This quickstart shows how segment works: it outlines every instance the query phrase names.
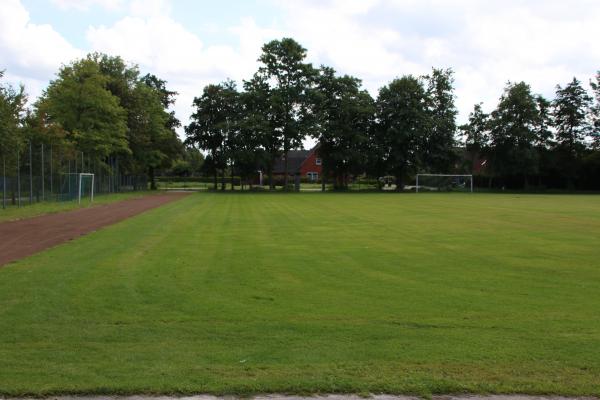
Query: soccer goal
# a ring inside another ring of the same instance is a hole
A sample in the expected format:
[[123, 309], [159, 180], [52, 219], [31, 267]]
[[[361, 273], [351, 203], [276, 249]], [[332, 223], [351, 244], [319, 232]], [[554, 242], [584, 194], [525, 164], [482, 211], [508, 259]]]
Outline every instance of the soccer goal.
[[416, 192], [425, 191], [442, 191], [447, 192], [451, 191], [466, 192], [473, 192], [473, 175], [439, 174], [417, 174], [416, 179]]
[[62, 181], [60, 197], [61, 200], [77, 200], [80, 205], [82, 200], [88, 198], [92, 203], [94, 199], [94, 173], [66, 173], [62, 175]]

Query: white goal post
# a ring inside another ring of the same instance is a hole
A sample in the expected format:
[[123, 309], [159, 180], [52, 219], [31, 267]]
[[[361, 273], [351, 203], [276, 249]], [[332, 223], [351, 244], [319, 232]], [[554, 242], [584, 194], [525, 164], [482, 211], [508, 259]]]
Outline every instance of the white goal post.
[[87, 197], [89, 191], [90, 202], [93, 202], [94, 198], [95, 175], [92, 173], [63, 173], [61, 176], [61, 189], [59, 193], [59, 198], [62, 200], [76, 200], [80, 205], [83, 197]]
[[82, 186], [84, 176], [88, 177], [91, 176], [91, 194], [90, 201], [93, 202], [94, 196], [94, 174], [92, 173], [79, 173], [78, 182], [78, 203], [81, 204], [81, 200], [83, 188], [83, 184]]
[[465, 181], [465, 189], [472, 193], [473, 191], [473, 175], [448, 174], [416, 174], [416, 192], [418, 193], [421, 186], [426, 187], [420, 184], [424, 180], [419, 178], [430, 177], [445, 178], [461, 180], [462, 179], [467, 180], [467, 178], [470, 182], [468, 188]]

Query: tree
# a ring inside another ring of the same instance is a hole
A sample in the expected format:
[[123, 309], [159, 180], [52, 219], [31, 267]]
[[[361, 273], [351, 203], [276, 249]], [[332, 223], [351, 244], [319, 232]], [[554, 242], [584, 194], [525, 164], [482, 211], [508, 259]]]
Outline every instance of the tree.
[[243, 82], [245, 90], [240, 96], [240, 117], [238, 121], [238, 132], [232, 144], [233, 158], [242, 179], [242, 186], [245, 179], [252, 187], [252, 177], [256, 175], [257, 171], [262, 170], [266, 167], [269, 178], [270, 187], [274, 189], [273, 173], [272, 166], [274, 161], [280, 154], [281, 143], [278, 136], [273, 134], [273, 115], [268, 93], [270, 89], [261, 76], [255, 75], [252, 80]]
[[586, 116], [592, 100], [580, 83], [575, 77], [573, 80], [563, 88], [557, 84], [556, 96], [552, 104], [554, 121], [555, 121], [557, 144], [574, 157], [585, 147], [584, 141], [590, 132], [590, 126]]
[[[23, 119], [27, 98], [23, 85], [16, 89], [9, 85], [4, 85], [0, 84], [0, 156], [2, 164], [1, 168], [5, 170], [7, 162], [12, 161], [22, 145], [23, 139], [22, 131]], [[0, 70], [0, 80], [3, 76], [4, 72]]]
[[469, 114], [468, 123], [459, 127], [465, 140], [466, 149], [470, 157], [470, 163], [469, 170], [472, 171], [476, 163], [488, 147], [490, 139], [489, 130], [489, 115], [482, 110], [482, 103], [478, 103], [474, 107], [473, 111]]
[[586, 145], [585, 141], [592, 131], [588, 118], [588, 112], [591, 105], [591, 98], [575, 77], [574, 79], [563, 88], [557, 84], [556, 96], [552, 104], [552, 115], [554, 120], [556, 133], [556, 155], [561, 167], [561, 172], [565, 175], [568, 188], [574, 188], [576, 176], [580, 165]]
[[[0, 85], [0, 151], [4, 157], [9, 153], [15, 151], [18, 147], [20, 140], [18, 131], [21, 124], [27, 98], [24, 87], [20, 86], [18, 90], [9, 85]], [[5, 71], [0, 71], [0, 80], [3, 76]]]
[[340, 189], [347, 189], [348, 174], [363, 172], [367, 159], [367, 152], [368, 130], [372, 122], [375, 108], [373, 100], [367, 91], [360, 88], [362, 82], [358, 79], [347, 75], [336, 77], [334, 69], [327, 67], [322, 67], [316, 83], [314, 104], [316, 105], [317, 123], [313, 136], [318, 142], [318, 153], [322, 159], [323, 165], [323, 191], [326, 175], [330, 173], [334, 175], [334, 187]]
[[592, 143], [595, 149], [600, 149], [600, 71], [598, 71], [595, 77], [595, 81], [589, 81], [593, 91], [595, 101], [593, 106], [590, 111], [593, 130], [592, 131]]
[[119, 99], [108, 90], [108, 78], [101, 72], [98, 64], [91, 59], [83, 59], [64, 66], [60, 70], [56, 80], [51, 81], [48, 87], [37, 104], [37, 108], [42, 109], [47, 113], [47, 121], [52, 124], [57, 124], [67, 133], [67, 139], [75, 144], [79, 150], [102, 159], [114, 154], [130, 154], [126, 137], [127, 128], [126, 111], [120, 106]]
[[442, 173], [447, 172], [451, 169], [456, 157], [454, 150], [455, 142], [455, 136], [457, 128], [456, 123], [457, 110], [454, 102], [453, 71], [450, 69], [438, 69], [434, 68], [431, 74], [423, 78], [427, 86], [427, 111], [430, 119], [424, 128], [426, 132], [423, 160], [426, 168], [432, 172]]
[[[147, 74], [141, 78], [141, 81], [158, 92], [164, 109], [167, 110], [175, 103], [175, 99], [178, 94], [177, 92], [168, 90], [166, 86], [167, 82], [163, 80], [152, 74]], [[175, 129], [181, 126], [181, 122], [175, 117], [175, 112], [171, 110], [172, 111], [168, 111], [169, 117], [167, 123], [168, 128], [175, 132]]]
[[190, 168], [191, 175], [195, 175], [200, 172], [204, 163], [205, 159], [204, 155], [197, 149], [189, 146], [184, 148], [183, 154], [182, 156], [185, 161], [189, 164]]
[[541, 95], [536, 95], [535, 98], [537, 106], [538, 118], [534, 126], [535, 135], [534, 146], [538, 159], [538, 187], [542, 187], [542, 181], [544, 176], [560, 176], [554, 171], [556, 164], [556, 158], [553, 126], [554, 124], [552, 113], [552, 103]]
[[380, 90], [376, 105], [376, 124], [374, 138], [378, 155], [386, 169], [386, 171], [395, 175], [397, 190], [402, 190], [404, 186], [404, 179], [411, 173], [415, 173], [422, 160], [422, 148], [424, 144], [424, 128], [427, 124], [428, 119], [427, 104], [427, 95], [422, 83], [419, 79], [409, 75], [395, 80]]
[[269, 186], [272, 191], [275, 187], [275, 183], [273, 177], [273, 166], [276, 160], [281, 154], [281, 150], [283, 146], [283, 139], [277, 129], [277, 114], [274, 110], [275, 106], [272, 100], [273, 96], [271, 87], [269, 85], [265, 76], [261, 74], [255, 74], [253, 78], [248, 81], [244, 81], [244, 87], [245, 91], [242, 96], [243, 111], [242, 124], [241, 128], [244, 136], [249, 140], [256, 145], [255, 150], [256, 153], [255, 158], [259, 168], [265, 167], [269, 180]]
[[[233, 136], [229, 142], [229, 149], [231, 159], [236, 171], [240, 174], [242, 189], [245, 181], [249, 181], [250, 187], [252, 184], [252, 177], [256, 175], [257, 171], [263, 167], [266, 158], [264, 150], [260, 146], [260, 136], [255, 135], [256, 131], [249, 125], [245, 121], [241, 121], [235, 136]], [[243, 101], [246, 100], [246, 96], [243, 96]]]
[[528, 183], [528, 176], [537, 171], [537, 154], [534, 148], [536, 137], [535, 127], [539, 117], [536, 100], [531, 91], [530, 86], [523, 82], [514, 84], [509, 82], [506, 87], [496, 110], [492, 112], [490, 124], [491, 128], [490, 135], [491, 140], [490, 149], [493, 169], [497, 174], [507, 176], [522, 176], [526, 186]]
[[[227, 81], [217, 85], [212, 84], [205, 87], [202, 96], [194, 98], [193, 104], [196, 109], [191, 118], [191, 122], [185, 129], [187, 138], [185, 143], [207, 151], [209, 156], [206, 160], [207, 167], [212, 167], [214, 179], [214, 189], [217, 190], [217, 170], [221, 170], [224, 176], [226, 166], [230, 156], [228, 149], [237, 129], [236, 120], [239, 115], [239, 95], [234, 81]], [[224, 179], [222, 185], [224, 190]]]
[[553, 143], [553, 133], [551, 129], [553, 127], [554, 123], [551, 110], [552, 103], [540, 95], [536, 95], [535, 100], [537, 105], [538, 117], [534, 127], [535, 133], [535, 146], [539, 149], [548, 149]]
[[156, 188], [154, 175], [157, 168], [168, 168], [171, 164], [183, 151], [183, 147], [177, 135], [175, 130], [180, 124], [173, 111], [169, 111], [169, 107], [174, 103], [176, 92], [170, 91], [166, 88], [166, 82], [151, 74], [141, 77], [137, 65], [128, 66], [121, 57], [115, 57], [100, 53], [88, 54], [88, 59], [98, 64], [100, 70], [107, 78], [107, 88], [115, 96], [119, 98], [120, 105], [125, 109], [127, 116], [127, 137], [132, 154], [122, 162], [131, 172], [140, 173], [145, 173], [149, 175], [152, 189]]
[[315, 75], [312, 65], [304, 62], [306, 55], [306, 49], [289, 37], [281, 40], [274, 40], [264, 45], [259, 60], [261, 65], [258, 72], [263, 78], [263, 82], [270, 86], [268, 93], [274, 118], [275, 128], [272, 132], [273, 135], [279, 135], [283, 146], [282, 150], [284, 157], [284, 185], [287, 189], [288, 177], [288, 151], [302, 146], [302, 141], [310, 132], [313, 121], [309, 92]]
[[128, 128], [129, 145], [131, 149], [135, 167], [141, 171], [147, 172], [150, 179], [152, 191], [156, 189], [155, 172], [157, 168], [169, 168], [172, 162], [183, 150], [175, 131], [169, 127], [170, 114], [165, 111], [159, 92], [142, 81], [138, 81], [131, 94], [128, 112]]
[[202, 171], [205, 159], [202, 153], [197, 148], [186, 146], [183, 151], [180, 157], [173, 162], [167, 173], [177, 176], [186, 176], [188, 177], [195, 176]]

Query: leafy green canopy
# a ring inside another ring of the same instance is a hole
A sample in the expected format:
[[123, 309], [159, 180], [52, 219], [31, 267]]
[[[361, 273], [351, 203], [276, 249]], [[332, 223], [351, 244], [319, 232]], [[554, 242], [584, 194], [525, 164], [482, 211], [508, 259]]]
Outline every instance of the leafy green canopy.
[[490, 123], [490, 145], [493, 150], [492, 166], [495, 171], [500, 174], [528, 175], [536, 172], [536, 159], [537, 155], [533, 147], [536, 137], [535, 125], [539, 118], [536, 100], [532, 93], [529, 85], [524, 82], [508, 83], [503, 94], [500, 99], [497, 109], [492, 112]]
[[35, 112], [39, 117], [32, 119], [36, 132], [57, 136], [81, 151], [100, 161], [117, 156], [121, 159], [123, 168], [133, 173], [147, 173], [153, 178], [155, 168], [170, 166], [173, 160], [181, 154], [182, 146], [174, 130], [180, 123], [168, 109], [173, 104], [175, 93], [167, 90], [165, 82], [152, 75], [140, 76], [137, 66], [129, 66], [119, 57], [113, 57], [103, 54], [95, 53], [62, 67], [36, 105]]
[[415, 173], [422, 161], [422, 155], [421, 150], [424, 146], [427, 134], [423, 128], [427, 126], [429, 117], [427, 111], [426, 92], [420, 79], [410, 75], [392, 81], [389, 85], [385, 86], [380, 90], [376, 105], [376, 116], [377, 120], [373, 139], [378, 152], [378, 156], [387, 172], [392, 174], [396, 177], [398, 190], [403, 189], [403, 180], [408, 174]]
[[423, 78], [427, 86], [426, 100], [428, 116], [427, 124], [424, 128], [426, 132], [423, 159], [425, 170], [436, 173], [442, 173], [451, 170], [456, 157], [454, 152], [455, 142], [455, 135], [457, 130], [456, 117], [458, 113], [455, 104], [453, 71], [450, 69], [433, 69], [432, 73]]
[[593, 126], [592, 133], [593, 145], [595, 149], [600, 149], [600, 71], [598, 71], [595, 78], [595, 81], [591, 80], [590, 84], [592, 88], [595, 102], [592, 108], [591, 112], [592, 128]]
[[208, 152], [207, 162], [211, 165], [214, 178], [214, 186], [217, 187], [217, 170], [225, 168], [231, 154], [229, 150], [235, 139], [237, 128], [240, 100], [236, 85], [233, 81], [227, 81], [216, 85], [212, 84], [205, 87], [202, 96], [194, 98], [195, 111], [191, 117], [191, 123], [185, 128], [187, 137], [186, 144], [195, 146]]
[[49, 122], [59, 124], [67, 133], [67, 139], [75, 143], [79, 150], [103, 158], [107, 157], [112, 154], [126, 153], [130, 152], [126, 139], [127, 128], [126, 111], [120, 106], [118, 98], [112, 95], [108, 88], [109, 78], [101, 72], [98, 64], [89, 59], [83, 59], [61, 68], [56, 80], [52, 81], [40, 101], [40, 106], [47, 114]]
[[284, 180], [287, 187], [288, 169], [287, 158], [289, 151], [302, 146], [302, 140], [310, 134], [314, 123], [313, 111], [310, 93], [316, 75], [316, 71], [311, 64], [304, 62], [307, 50], [294, 40], [290, 38], [284, 38], [280, 40], [274, 40], [264, 45], [262, 49], [262, 53], [258, 60], [261, 64], [257, 74], [262, 77], [262, 81], [269, 86], [269, 92], [268, 100], [271, 104], [273, 129], [272, 134], [278, 136], [282, 144], [282, 149], [285, 160]]
[[574, 79], [563, 88], [559, 85], [557, 86], [556, 97], [553, 103], [553, 114], [556, 130], [556, 136], [558, 144], [564, 148], [570, 153], [573, 154], [585, 147], [584, 141], [591, 130], [587, 117], [588, 109], [591, 105], [592, 98], [587, 93], [576, 78], [572, 78]]
[[[9, 85], [4, 85], [0, 84], [0, 156], [4, 158], [12, 158], [15, 152], [19, 147], [22, 141], [22, 134], [21, 123], [27, 98], [22, 85], [18, 90]], [[0, 78], [4, 76], [4, 71], [0, 71]]]
[[348, 174], [359, 174], [363, 171], [368, 160], [367, 155], [368, 132], [372, 123], [375, 109], [374, 101], [367, 91], [361, 88], [361, 81], [356, 78], [346, 75], [340, 77], [335, 75], [335, 71], [331, 68], [323, 66], [320, 70], [313, 93], [313, 101], [316, 107], [316, 125], [312, 135], [319, 143], [318, 154], [322, 158], [325, 174], [332, 174], [335, 179], [335, 188], [347, 188], [347, 178]]

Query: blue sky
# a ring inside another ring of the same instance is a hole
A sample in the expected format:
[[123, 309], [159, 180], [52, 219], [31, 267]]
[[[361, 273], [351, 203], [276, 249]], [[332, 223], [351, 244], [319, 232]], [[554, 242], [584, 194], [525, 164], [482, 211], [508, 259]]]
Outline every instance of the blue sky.
[[[269, 1], [248, 1], [238, 0], [223, 2], [200, 0], [178, 0], [171, 3], [171, 12], [173, 19], [181, 23], [189, 30], [208, 42], [235, 45], [236, 37], [223, 31], [224, 27], [234, 26], [242, 16], [252, 15], [259, 24], [269, 24], [277, 19], [277, 10]], [[88, 45], [85, 35], [89, 26], [109, 26], [129, 14], [129, 9], [125, 6], [125, 2], [118, 3], [114, 8], [103, 6], [101, 2], [93, 3], [88, 6], [61, 6], [59, 2], [53, 2], [49, 0], [22, 0], [22, 4], [30, 13], [31, 22], [37, 24], [51, 24], [53, 28], [77, 47], [85, 49]]]
[[534, 91], [551, 98], [557, 84], [564, 84], [575, 76], [586, 83], [600, 68], [600, 1], [594, 0], [308, 0], [207, 1], [203, 0], [0, 0], [0, 70], [6, 70], [5, 80], [13, 84], [24, 83], [32, 101], [41, 93], [61, 65], [92, 51], [99, 51], [121, 56], [130, 63], [138, 64], [143, 72], [151, 72], [168, 81], [170, 87], [180, 93], [174, 109], [184, 124], [188, 122], [193, 96], [200, 94], [204, 85], [231, 78], [239, 82], [254, 73], [261, 45], [269, 40], [286, 36], [293, 37], [307, 48], [309, 61], [332, 66], [337, 70], [361, 78], [365, 87], [376, 97], [379, 88], [395, 78], [405, 74], [424, 75], [433, 67], [454, 68], [456, 81], [456, 101], [460, 112], [459, 122], [464, 121], [475, 103], [484, 101], [484, 110], [493, 109], [507, 81], [527, 81]]

